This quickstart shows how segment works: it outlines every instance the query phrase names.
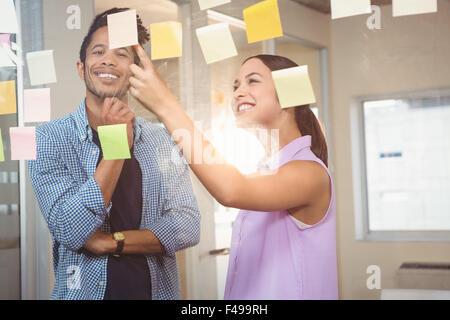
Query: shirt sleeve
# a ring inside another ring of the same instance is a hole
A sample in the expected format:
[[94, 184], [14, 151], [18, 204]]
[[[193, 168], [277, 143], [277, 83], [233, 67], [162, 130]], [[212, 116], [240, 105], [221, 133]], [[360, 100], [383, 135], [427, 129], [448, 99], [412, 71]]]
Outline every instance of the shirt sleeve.
[[148, 229], [154, 233], [164, 248], [165, 254], [170, 255], [175, 255], [175, 252], [198, 244], [200, 240], [200, 215], [197, 203], [192, 187], [190, 176], [190, 170], [176, 145], [170, 137], [165, 129], [165, 139], [160, 140], [158, 156], [158, 166], [161, 172], [162, 179], [161, 183], [162, 213], [161, 218]]
[[71, 250], [79, 250], [90, 237], [104, 222], [107, 212], [101, 190], [93, 176], [82, 184], [74, 180], [70, 172], [58, 153], [58, 144], [40, 130], [36, 130], [37, 159], [28, 162], [28, 166], [31, 180], [41, 211], [48, 225], [51, 234], [56, 241]]

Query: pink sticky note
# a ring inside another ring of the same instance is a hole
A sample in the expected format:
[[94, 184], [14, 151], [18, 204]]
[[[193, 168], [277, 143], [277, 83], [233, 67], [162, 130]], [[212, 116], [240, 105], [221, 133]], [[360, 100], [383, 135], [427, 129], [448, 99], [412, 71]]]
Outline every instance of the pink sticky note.
[[28, 89], [24, 90], [24, 122], [45, 122], [50, 121], [51, 113], [51, 109], [50, 88], [43, 88], [41, 89]]
[[35, 127], [11, 127], [10, 130], [11, 159], [12, 160], [35, 160], [37, 152], [36, 141]]
[[10, 36], [10, 34], [0, 34], [0, 48], [3, 47], [3, 43], [7, 44], [8, 47], [11, 47]]

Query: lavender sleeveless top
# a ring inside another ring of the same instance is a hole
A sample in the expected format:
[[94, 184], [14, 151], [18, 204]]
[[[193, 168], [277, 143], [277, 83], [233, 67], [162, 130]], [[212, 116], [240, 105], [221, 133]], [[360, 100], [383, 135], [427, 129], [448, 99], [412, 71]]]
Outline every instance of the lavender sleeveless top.
[[304, 160], [317, 162], [326, 169], [330, 177], [332, 192], [329, 208], [321, 221], [306, 229], [301, 229], [289, 215], [286, 210], [271, 212], [261, 212], [241, 210], [233, 225], [232, 239], [225, 293], [225, 299], [291, 299], [338, 299], [338, 288], [336, 242], [335, 192], [330, 173], [321, 160], [315, 156], [311, 150], [311, 136], [303, 136], [292, 141], [279, 152], [277, 160], [268, 165], [270, 169], [276, 169], [293, 160]]

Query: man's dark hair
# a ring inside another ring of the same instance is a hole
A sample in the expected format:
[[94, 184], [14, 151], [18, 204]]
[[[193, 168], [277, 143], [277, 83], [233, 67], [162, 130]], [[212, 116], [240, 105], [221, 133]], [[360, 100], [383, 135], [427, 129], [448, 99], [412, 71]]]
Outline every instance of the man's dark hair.
[[[91, 42], [93, 34], [99, 29], [107, 25], [107, 15], [122, 12], [129, 10], [129, 8], [112, 8], [96, 16], [94, 20], [89, 29], [88, 33], [85, 37], [82, 44], [80, 51], [80, 61], [85, 64], [86, 57], [86, 53], [87, 49]], [[145, 28], [141, 19], [137, 14], [138, 39], [139, 44], [142, 45], [149, 41], [150, 37], [147, 28]], [[133, 50], [136, 65], [139, 63], [139, 59]]]

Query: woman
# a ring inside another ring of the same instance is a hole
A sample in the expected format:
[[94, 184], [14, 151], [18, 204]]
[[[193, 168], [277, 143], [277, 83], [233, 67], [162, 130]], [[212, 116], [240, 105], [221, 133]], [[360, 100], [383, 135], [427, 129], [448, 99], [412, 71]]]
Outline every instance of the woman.
[[260, 55], [247, 59], [243, 64], [234, 85], [233, 110], [239, 125], [249, 127], [255, 126], [269, 130], [279, 128], [279, 150], [271, 157], [280, 161], [268, 161], [269, 169], [273, 169], [273, 174], [242, 175], [234, 166], [227, 164], [197, 129], [159, 75], [142, 48], [136, 45], [136, 51], [141, 60], [143, 67], [131, 65], [130, 93], [148, 109], [155, 113], [171, 134], [180, 129], [187, 130], [191, 137], [201, 134], [203, 150], [214, 150], [215, 163], [193, 163], [195, 146], [178, 142], [193, 171], [213, 197], [223, 205], [241, 209], [237, 219], [234, 223], [225, 295], [225, 299], [338, 299], [337, 277], [335, 205], [333, 184], [327, 166], [327, 148], [325, 139], [319, 123], [308, 106], [281, 109], [270, 71], [297, 66], [294, 62], [279, 56]]

